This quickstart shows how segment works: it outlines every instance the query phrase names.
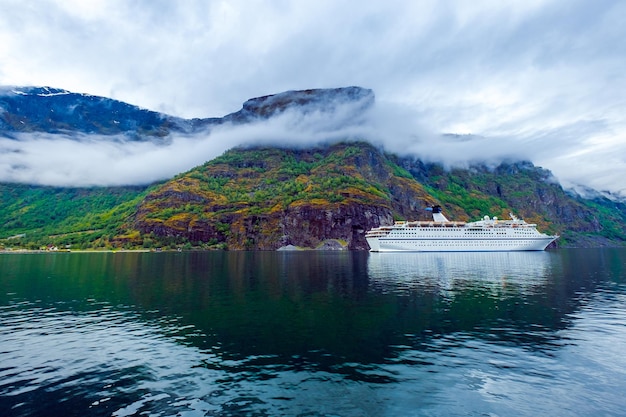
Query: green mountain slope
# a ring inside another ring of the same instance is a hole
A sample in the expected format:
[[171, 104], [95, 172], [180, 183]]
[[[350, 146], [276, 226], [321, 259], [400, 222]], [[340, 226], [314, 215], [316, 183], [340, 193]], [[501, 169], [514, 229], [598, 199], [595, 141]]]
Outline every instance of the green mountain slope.
[[448, 172], [443, 170], [441, 166], [434, 164], [425, 165], [418, 160], [394, 158], [396, 162], [408, 170], [415, 179], [424, 185], [431, 195], [444, 203], [452, 210], [460, 210], [474, 220], [486, 214], [506, 219], [510, 211], [530, 222], [538, 224], [539, 230], [558, 234], [562, 237], [557, 244], [561, 246], [585, 246], [622, 245], [626, 239], [626, 205], [605, 199], [589, 200], [567, 194], [554, 179], [549, 171], [536, 167], [528, 162], [515, 162], [503, 163], [496, 167], [475, 166], [469, 169], [454, 169]]
[[342, 143], [333, 146], [302, 150], [270, 148], [236, 149], [166, 183], [147, 196], [140, 206], [132, 226], [137, 232], [134, 236], [149, 234], [162, 241], [197, 244], [201, 242], [236, 249], [274, 250], [289, 245], [313, 248], [328, 242], [347, 246], [353, 249], [366, 249], [363, 231], [385, 222], [391, 222], [394, 216], [407, 216], [414, 210], [431, 204], [435, 201], [406, 172], [402, 171], [372, 146], [362, 143]]
[[[352, 142], [304, 149], [265, 147], [232, 149], [219, 157], [163, 183], [149, 187], [76, 189], [51, 188], [4, 184], [0, 186], [0, 245], [7, 247], [38, 247], [52, 244], [60, 247], [181, 248], [272, 250], [292, 246], [307, 248], [366, 250], [364, 231], [382, 224], [389, 224], [395, 219], [430, 219], [430, 214], [423, 209], [434, 204], [442, 205], [448, 218], [459, 220], [476, 220], [486, 215], [508, 218], [509, 211], [539, 225], [540, 230], [561, 235], [557, 244], [563, 246], [623, 245], [626, 240], [626, 205], [606, 200], [586, 200], [567, 194], [553, 179], [550, 173], [527, 162], [503, 163], [496, 167], [475, 166], [469, 169], [444, 170], [442, 166], [386, 154], [368, 143]], [[6, 239], [22, 234], [26, 237]]]
[[147, 192], [147, 187], [68, 188], [44, 187], [15, 184], [0, 184], [0, 246], [36, 249], [44, 245], [83, 247], [106, 246], [111, 238], [116, 235], [123, 220], [133, 214], [136, 206]]
[[554, 181], [550, 173], [527, 162], [504, 163], [494, 168], [479, 166], [468, 169], [444, 170], [442, 166], [384, 154], [368, 143], [342, 143], [336, 145], [303, 150], [269, 148], [235, 149], [163, 185], [147, 196], [140, 206], [132, 224], [135, 237], [151, 235], [154, 239], [167, 242], [216, 245], [233, 249], [275, 249], [289, 245], [314, 248], [331, 239], [341, 240], [350, 249], [368, 249], [362, 231], [394, 219], [429, 219], [429, 214], [422, 209], [435, 203], [443, 205], [448, 217], [461, 220], [476, 220], [485, 215], [507, 218], [511, 212], [539, 225], [540, 230], [561, 235], [560, 245], [575, 246], [620, 245], [626, 238], [626, 212], [624, 206], [607, 201], [590, 201], [570, 196]]

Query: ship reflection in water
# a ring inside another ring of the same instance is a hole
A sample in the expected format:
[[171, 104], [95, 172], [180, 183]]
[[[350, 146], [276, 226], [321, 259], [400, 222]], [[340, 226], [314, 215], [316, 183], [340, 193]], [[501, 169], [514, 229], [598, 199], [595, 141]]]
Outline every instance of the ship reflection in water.
[[549, 252], [442, 252], [436, 253], [415, 252], [411, 253], [371, 253], [367, 263], [370, 285], [385, 291], [399, 292], [416, 290], [422, 288], [438, 288], [445, 291], [460, 286], [471, 281], [472, 286], [481, 285], [496, 289], [511, 286], [522, 292], [531, 291], [545, 284], [551, 272], [553, 255]]

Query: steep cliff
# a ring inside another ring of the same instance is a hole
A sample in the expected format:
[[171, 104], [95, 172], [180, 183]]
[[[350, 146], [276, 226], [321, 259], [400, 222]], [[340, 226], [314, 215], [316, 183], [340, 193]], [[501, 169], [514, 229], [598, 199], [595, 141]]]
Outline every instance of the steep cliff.
[[375, 226], [392, 222], [395, 216], [409, 215], [412, 210], [430, 205], [434, 201], [416, 181], [393, 173], [398, 168], [373, 146], [363, 143], [341, 143], [332, 146], [303, 150], [270, 148], [236, 149], [163, 185], [147, 196], [138, 209], [132, 226], [144, 234], [151, 234], [159, 238], [170, 238], [177, 241], [206, 242], [234, 249], [272, 250], [288, 246], [315, 248], [331, 240], [339, 241], [350, 249], [367, 249], [363, 232]]

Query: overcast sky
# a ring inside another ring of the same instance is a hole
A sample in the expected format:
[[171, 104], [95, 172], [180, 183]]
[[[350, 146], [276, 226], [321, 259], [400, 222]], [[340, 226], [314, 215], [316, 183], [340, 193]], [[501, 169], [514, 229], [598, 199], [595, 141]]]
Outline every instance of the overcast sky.
[[[464, 157], [495, 156], [517, 153], [552, 171], [564, 185], [579, 184], [626, 195], [626, 1], [618, 0], [387, 0], [383, 1], [299, 0], [229, 0], [225, 1], [163, 0], [42, 0], [36, 1], [0, 0], [0, 84], [48, 86], [112, 98], [181, 117], [218, 117], [238, 110], [246, 99], [288, 90], [359, 85], [373, 89], [376, 95], [378, 136], [389, 148], [427, 154], [431, 158], [460, 164]], [[429, 133], [475, 134], [487, 139], [465, 141], [461, 144], [424, 139]], [[205, 159], [227, 147], [223, 143], [204, 154]], [[192, 159], [169, 169], [188, 169]], [[189, 152], [177, 147], [169, 151], [181, 153], [181, 161]], [[100, 152], [84, 149], [87, 159]], [[60, 158], [63, 164], [71, 163], [71, 157]], [[69, 152], [75, 159], [81, 152]]]

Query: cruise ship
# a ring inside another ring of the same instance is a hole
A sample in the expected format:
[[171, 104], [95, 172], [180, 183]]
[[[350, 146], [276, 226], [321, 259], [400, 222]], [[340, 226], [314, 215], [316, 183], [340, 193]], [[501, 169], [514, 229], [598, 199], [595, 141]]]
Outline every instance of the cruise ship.
[[464, 222], [450, 221], [442, 214], [440, 206], [431, 207], [433, 221], [420, 221], [396, 222], [390, 226], [381, 226], [370, 230], [366, 233], [365, 237], [372, 252], [393, 252], [406, 251], [419, 252], [504, 251], [542, 251], [551, 243], [559, 237], [545, 234], [538, 231], [535, 224], [530, 224], [512, 214], [510, 220], [500, 220], [495, 217], [484, 216], [483, 220], [472, 222]]

